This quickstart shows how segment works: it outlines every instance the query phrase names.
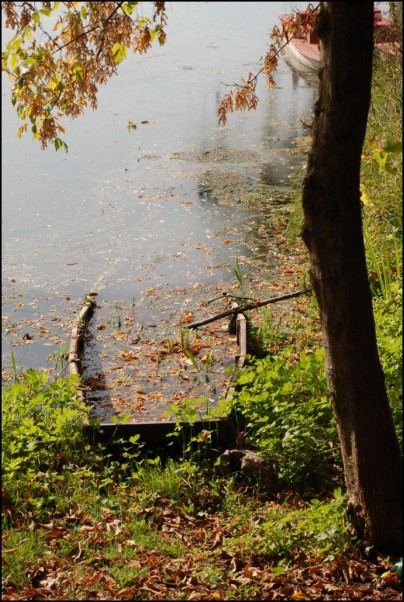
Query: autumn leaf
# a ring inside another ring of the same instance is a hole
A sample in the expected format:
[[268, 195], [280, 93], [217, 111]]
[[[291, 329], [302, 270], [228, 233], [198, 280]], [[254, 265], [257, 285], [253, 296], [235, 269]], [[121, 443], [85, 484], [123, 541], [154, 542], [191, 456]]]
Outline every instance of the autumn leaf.
[[63, 538], [66, 534], [67, 533], [66, 529], [62, 528], [56, 528], [44, 535], [44, 539], [47, 541], [53, 539]]
[[400, 581], [398, 576], [396, 572], [394, 571], [385, 571], [381, 576], [381, 582], [383, 586], [391, 586], [393, 587], [399, 585]]

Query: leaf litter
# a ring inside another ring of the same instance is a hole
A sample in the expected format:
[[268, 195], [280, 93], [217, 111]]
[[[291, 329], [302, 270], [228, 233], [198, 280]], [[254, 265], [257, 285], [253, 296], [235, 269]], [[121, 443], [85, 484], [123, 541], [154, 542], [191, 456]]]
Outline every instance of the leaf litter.
[[[52, 519], [49, 523], [31, 523], [31, 530], [44, 541], [45, 551], [41, 558], [30, 562], [26, 575], [26, 585], [18, 586], [8, 578], [8, 566], [15, 549], [7, 549], [7, 541], [3, 540], [3, 600], [71, 600], [75, 599], [98, 600], [229, 600], [233, 599], [268, 600], [401, 600], [401, 587], [390, 560], [376, 556], [367, 561], [354, 552], [329, 557], [310, 557], [297, 549], [293, 563], [283, 563], [282, 558], [254, 550], [248, 540], [249, 526], [242, 529], [246, 539], [241, 539], [237, 549], [228, 545], [234, 538], [239, 518], [221, 508], [220, 496], [206, 486], [186, 500], [175, 502], [159, 495], [140, 503], [136, 489], [128, 489], [117, 509], [106, 506], [85, 509], [85, 502], [74, 502], [64, 516]], [[238, 483], [237, 494], [254, 505], [249, 518], [258, 526], [271, 511], [284, 509], [285, 502], [265, 499], [249, 485]], [[193, 512], [185, 510], [192, 503]], [[22, 536], [20, 546], [27, 539]]]

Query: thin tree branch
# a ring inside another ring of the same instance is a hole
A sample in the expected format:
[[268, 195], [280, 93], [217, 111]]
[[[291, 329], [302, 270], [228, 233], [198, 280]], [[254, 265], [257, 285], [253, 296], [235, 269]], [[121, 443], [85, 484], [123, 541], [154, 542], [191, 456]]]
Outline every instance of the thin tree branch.
[[87, 36], [94, 31], [99, 28], [101, 23], [105, 26], [116, 12], [117, 12], [124, 2], [125, 1], [120, 1], [114, 9], [106, 19], [102, 19], [94, 26], [86, 31], [84, 31], [80, 34], [74, 38], [70, 40], [63, 45], [57, 48], [54, 53], [60, 51], [69, 45], [81, 38]]
[[258, 301], [241, 306], [235, 307], [237, 308], [227, 310], [207, 319], [189, 324], [183, 326], [190, 329], [194, 329], [212, 322], [227, 316], [258, 308], [277, 302], [297, 297], [311, 292], [311, 288], [309, 287], [302, 290], [276, 297], [263, 301]]

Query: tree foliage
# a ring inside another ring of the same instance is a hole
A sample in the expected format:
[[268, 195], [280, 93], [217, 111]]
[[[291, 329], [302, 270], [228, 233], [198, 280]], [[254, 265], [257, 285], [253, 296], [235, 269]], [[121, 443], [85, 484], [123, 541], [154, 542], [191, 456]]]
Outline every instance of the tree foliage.
[[[96, 109], [98, 89], [117, 73], [117, 66], [126, 58], [130, 47], [137, 54], [145, 54], [156, 40], [161, 46], [166, 40], [165, 27], [167, 20], [164, 2], [154, 2], [151, 17], [143, 14], [145, 2], [3, 2], [6, 27], [10, 27], [16, 31], [2, 55], [2, 70], [6, 71], [12, 83], [12, 101], [22, 122], [17, 132], [19, 137], [31, 127], [31, 131], [44, 149], [53, 141], [56, 150], [63, 147], [67, 151], [67, 144], [59, 137], [66, 132], [61, 123], [63, 117], [74, 118], [82, 114], [86, 106]], [[270, 36], [272, 42], [265, 55], [261, 57], [262, 67], [255, 75], [251, 73], [241, 84], [232, 84], [228, 93], [223, 97], [218, 110], [219, 123], [225, 125], [229, 112], [236, 110], [255, 110], [258, 102], [256, 87], [258, 76], [264, 74], [268, 88], [274, 88], [276, 84], [273, 77], [278, 65], [278, 55], [300, 29], [307, 33], [314, 28], [319, 7], [310, 4], [306, 9], [307, 17], [304, 23], [299, 24], [295, 18], [273, 29]]]
[[82, 114], [86, 106], [96, 109], [98, 88], [117, 73], [117, 67], [132, 47], [133, 53], [144, 54], [155, 40], [164, 45], [166, 37], [164, 29], [166, 24], [165, 2], [153, 2], [151, 17], [144, 14], [144, 3], [138, 2], [6, 2], [2, 3], [6, 26], [17, 31], [2, 54], [2, 70], [6, 71], [12, 83], [11, 101], [23, 123], [18, 130], [18, 137], [30, 127], [35, 138], [39, 140], [42, 148], [46, 148], [50, 142], [54, 142], [56, 150], [62, 147], [67, 151], [67, 146], [59, 136], [65, 132], [60, 120], [64, 117], [74, 118]]

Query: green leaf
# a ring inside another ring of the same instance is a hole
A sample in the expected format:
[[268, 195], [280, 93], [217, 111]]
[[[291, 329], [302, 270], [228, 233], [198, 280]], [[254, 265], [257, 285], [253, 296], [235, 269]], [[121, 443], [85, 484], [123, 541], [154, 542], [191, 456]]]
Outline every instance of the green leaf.
[[115, 64], [119, 64], [122, 60], [126, 58], [128, 49], [124, 45], [117, 43], [115, 43], [112, 48], [112, 51]]
[[39, 10], [40, 13], [46, 16], [50, 16], [52, 13], [52, 9], [50, 7], [46, 7]]
[[279, 576], [283, 574], [285, 572], [285, 568], [279, 564], [277, 566], [270, 569], [272, 574], [275, 576]]
[[14, 36], [7, 45], [6, 49], [12, 53], [13, 53], [19, 50], [20, 47], [23, 42], [23, 38], [20, 34], [19, 36]]
[[17, 65], [18, 65], [19, 59], [18, 55], [16, 54], [10, 54], [9, 56], [8, 63], [11, 69], [14, 70]]
[[68, 145], [63, 141], [59, 138], [56, 138], [54, 142], [55, 148], [57, 152], [61, 147], [67, 154], [68, 150]]
[[79, 63], [77, 63], [73, 68], [73, 73], [82, 81], [84, 80], [83, 69], [82, 65]]
[[121, 8], [124, 13], [128, 15], [131, 15], [133, 12], [138, 2], [129, 2], [122, 4]]
[[388, 153], [382, 150], [377, 150], [379, 151], [374, 151], [372, 154], [372, 158], [378, 167], [379, 171], [385, 167], [388, 157]]
[[285, 382], [282, 387], [282, 391], [281, 389], [282, 394], [286, 395], [292, 392], [294, 388], [294, 386], [292, 382]]

